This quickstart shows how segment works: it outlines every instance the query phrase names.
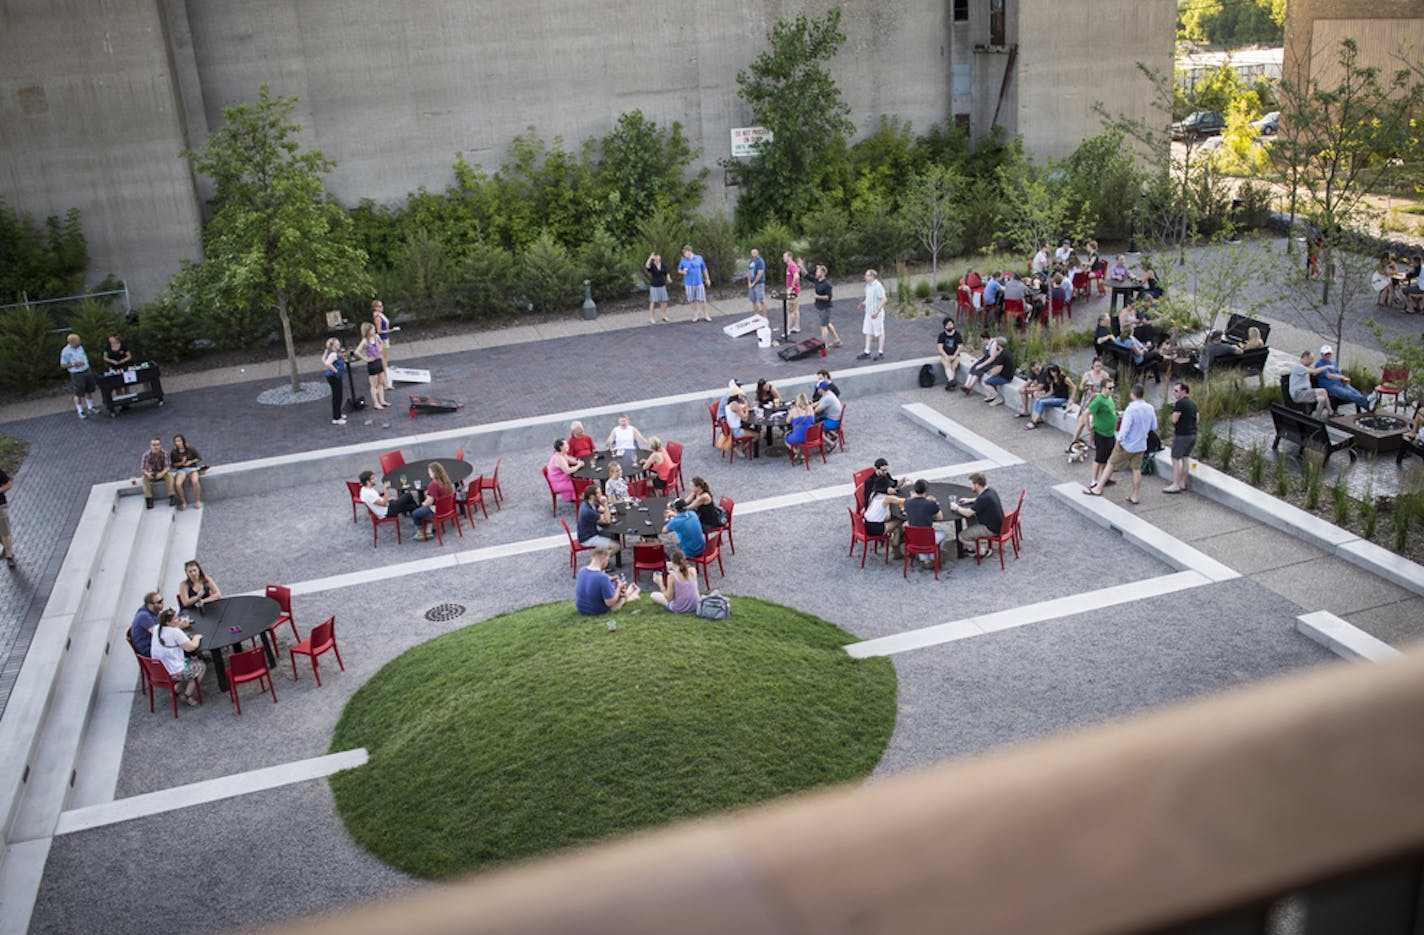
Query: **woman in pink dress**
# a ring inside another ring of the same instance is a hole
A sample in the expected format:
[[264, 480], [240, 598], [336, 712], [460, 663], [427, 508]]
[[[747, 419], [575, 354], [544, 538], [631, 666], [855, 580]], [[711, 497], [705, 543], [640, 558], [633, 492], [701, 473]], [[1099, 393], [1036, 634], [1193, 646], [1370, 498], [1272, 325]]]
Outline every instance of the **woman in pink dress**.
[[571, 475], [585, 464], [582, 460], [570, 457], [566, 454], [567, 440], [560, 438], [554, 444], [554, 450], [547, 466], [548, 481], [551, 489], [567, 502], [575, 501], [574, 483]]

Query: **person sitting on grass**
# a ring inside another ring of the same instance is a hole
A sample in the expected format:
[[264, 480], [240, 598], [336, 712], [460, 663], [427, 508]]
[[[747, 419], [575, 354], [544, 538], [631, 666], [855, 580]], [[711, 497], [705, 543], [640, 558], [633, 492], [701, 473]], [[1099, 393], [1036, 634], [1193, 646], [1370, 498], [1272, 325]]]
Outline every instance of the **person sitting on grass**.
[[621, 578], [608, 573], [605, 569], [609, 560], [613, 555], [613, 549], [593, 549], [588, 565], [579, 571], [575, 587], [575, 605], [578, 612], [584, 615], [599, 615], [618, 610], [626, 603], [637, 599], [640, 592], [637, 583], [630, 584]]
[[696, 611], [700, 598], [696, 571], [687, 561], [686, 557], [679, 549], [673, 549], [668, 554], [667, 574], [654, 573], [654, 582], [658, 589], [650, 595], [652, 601], [672, 613], [692, 613]]

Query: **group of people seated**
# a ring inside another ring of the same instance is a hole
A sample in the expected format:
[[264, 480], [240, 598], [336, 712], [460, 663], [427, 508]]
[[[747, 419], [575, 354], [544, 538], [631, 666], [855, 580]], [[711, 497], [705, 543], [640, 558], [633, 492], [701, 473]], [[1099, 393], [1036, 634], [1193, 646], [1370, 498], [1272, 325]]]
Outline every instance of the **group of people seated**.
[[206, 469], [198, 452], [189, 446], [184, 435], [176, 434], [171, 451], [164, 449], [161, 438], [153, 436], [141, 457], [139, 478], [147, 509], [152, 509], [154, 504], [154, 486], [161, 482], [164, 486], [170, 506], [175, 506], [180, 512], [186, 508], [190, 491], [195, 509], [202, 509], [200, 473]]
[[1368, 396], [1353, 386], [1351, 378], [1340, 370], [1334, 359], [1331, 345], [1323, 345], [1314, 359], [1308, 350], [1301, 353], [1297, 363], [1291, 366], [1289, 373], [1288, 391], [1293, 402], [1303, 405], [1314, 405], [1312, 415], [1319, 419], [1327, 419], [1335, 414], [1339, 404], [1354, 404], [1359, 410], [1372, 412], [1378, 403], [1379, 396], [1373, 389]]
[[[989, 487], [985, 475], [977, 472], [969, 476], [969, 485], [975, 496], [943, 504], [928, 493], [928, 483], [923, 479], [893, 478], [886, 458], [878, 458], [862, 484], [858, 499], [863, 506], [861, 514], [867, 536], [889, 536], [892, 559], [904, 559], [905, 527], [933, 527], [936, 545], [943, 546], [948, 538], [948, 531], [933, 525], [957, 515], [969, 522], [958, 536], [958, 543], [973, 549], [975, 540], [1000, 534], [1004, 520], [1002, 505], [996, 491]], [[921, 555], [921, 565], [934, 565], [934, 555]], [[958, 550], [950, 549], [950, 557], [957, 557]]]
[[718, 447], [729, 448], [735, 441], [746, 440], [752, 441], [754, 457], [759, 451], [759, 431], [753, 425], [755, 409], [766, 413], [783, 408], [787, 408], [785, 441], [789, 446], [804, 443], [809, 428], [820, 422], [827, 441], [834, 442], [841, 423], [844, 408], [839, 389], [832, 381], [828, 370], [823, 368], [817, 372], [817, 379], [810, 396], [800, 392], [788, 406], [780, 392], [768, 378], [758, 378], [754, 396], [750, 398], [739, 381], [731, 379], [717, 405], [716, 418], [726, 436], [725, 441], [719, 433]]
[[1421, 270], [1424, 266], [1424, 256], [1417, 255], [1412, 258], [1402, 260], [1389, 253], [1384, 253], [1370, 277], [1371, 286], [1377, 292], [1377, 304], [1381, 306], [1400, 306], [1409, 314], [1424, 312], [1424, 290], [1420, 284]]
[[189, 633], [192, 623], [187, 613], [179, 613], [191, 609], [201, 613], [205, 605], [221, 598], [221, 590], [195, 559], [184, 564], [185, 576], [177, 595], [180, 608], [164, 607], [164, 596], [156, 590], [145, 595], [143, 606], [135, 613], [128, 630], [128, 639], [137, 655], [158, 659], [172, 678], [185, 686], [181, 697], [185, 704], [195, 707], [198, 683], [206, 671], [206, 665], [196, 654], [200, 651], [202, 635]]
[[[627, 413], [621, 413], [605, 440], [604, 447], [618, 456], [630, 452], [645, 450], [649, 453], [638, 462], [639, 470], [648, 475], [652, 488], [659, 491], [668, 489], [678, 465], [668, 452], [662, 439], [656, 436], [648, 437], [632, 424]], [[572, 504], [577, 498], [573, 475], [586, 465], [597, 449], [596, 443], [580, 421], [573, 421], [568, 438], [555, 439], [552, 453], [545, 469], [550, 489], [563, 500]], [[626, 493], [627, 480], [623, 478], [622, 464], [612, 463], [609, 467], [609, 483], [616, 481]]]
[[428, 479], [424, 482], [417, 480], [415, 487], [409, 490], [393, 491], [390, 484], [384, 481], [377, 487], [375, 473], [370, 470], [362, 471], [359, 476], [361, 501], [377, 516], [387, 518], [408, 515], [414, 527], [413, 538], [417, 541], [427, 541], [436, 538], [433, 525], [437, 503], [441, 498], [456, 494], [456, 487], [439, 461], [433, 461], [427, 469]]

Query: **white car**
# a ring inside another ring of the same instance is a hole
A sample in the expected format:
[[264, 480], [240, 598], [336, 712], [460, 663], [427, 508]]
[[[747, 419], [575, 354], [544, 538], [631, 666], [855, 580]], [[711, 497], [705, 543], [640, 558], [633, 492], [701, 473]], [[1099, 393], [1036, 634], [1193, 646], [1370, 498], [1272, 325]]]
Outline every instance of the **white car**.
[[1224, 145], [1224, 138], [1219, 135], [1208, 138], [1201, 143], [1198, 148], [1198, 152], [1203, 153], [1211, 153], [1216, 151]]

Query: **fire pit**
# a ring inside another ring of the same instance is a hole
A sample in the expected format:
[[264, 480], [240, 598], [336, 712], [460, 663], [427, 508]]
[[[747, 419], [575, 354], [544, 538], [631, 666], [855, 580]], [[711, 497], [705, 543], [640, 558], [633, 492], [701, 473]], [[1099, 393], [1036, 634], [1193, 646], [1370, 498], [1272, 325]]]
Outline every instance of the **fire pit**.
[[1339, 415], [1330, 420], [1331, 425], [1355, 436], [1357, 449], [1373, 453], [1393, 451], [1401, 446], [1404, 434], [1410, 424], [1404, 420], [1390, 415], [1378, 413], [1357, 413], [1350, 415]]

